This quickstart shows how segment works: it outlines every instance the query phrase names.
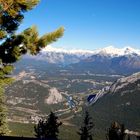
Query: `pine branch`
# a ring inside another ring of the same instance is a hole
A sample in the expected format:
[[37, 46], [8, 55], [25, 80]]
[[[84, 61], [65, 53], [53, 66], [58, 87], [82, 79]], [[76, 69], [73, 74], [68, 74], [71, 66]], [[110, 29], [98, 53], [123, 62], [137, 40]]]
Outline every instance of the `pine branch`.
[[65, 28], [61, 27], [55, 31], [44, 35], [40, 38], [38, 42], [38, 46], [40, 46], [42, 48], [56, 41], [61, 37], [62, 37], [64, 33], [64, 29]]

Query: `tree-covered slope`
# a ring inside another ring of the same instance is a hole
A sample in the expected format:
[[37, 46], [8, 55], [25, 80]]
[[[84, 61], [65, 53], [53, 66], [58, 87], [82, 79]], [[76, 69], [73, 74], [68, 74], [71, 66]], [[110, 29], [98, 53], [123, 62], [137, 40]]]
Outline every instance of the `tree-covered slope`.
[[109, 93], [99, 100], [93, 105], [88, 108], [94, 119], [96, 128], [98, 133], [103, 132], [102, 134], [105, 134], [106, 129], [108, 128], [112, 121], [117, 121], [121, 123], [125, 124], [126, 128], [127, 128], [130, 130], [140, 131], [140, 74], [138, 73], [128, 77], [119, 79], [110, 87], [110, 89]]

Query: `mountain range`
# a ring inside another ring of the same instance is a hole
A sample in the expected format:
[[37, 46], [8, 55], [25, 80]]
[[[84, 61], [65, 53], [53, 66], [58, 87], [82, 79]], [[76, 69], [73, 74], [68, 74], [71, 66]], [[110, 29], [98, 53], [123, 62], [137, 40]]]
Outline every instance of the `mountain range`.
[[36, 56], [25, 56], [26, 59], [35, 59], [40, 61], [44, 61], [49, 64], [52, 64], [62, 66], [69, 70], [83, 72], [95, 73], [110, 74], [108, 73], [114, 74], [118, 74], [127, 75], [131, 74], [140, 70], [140, 50], [129, 47], [127, 47], [120, 49], [111, 46], [93, 51], [85, 50], [67, 50], [55, 48], [49, 46], [45, 48]]
[[[131, 56], [137, 55], [135, 56], [140, 56], [140, 51], [139, 49], [135, 49], [131, 47], [125, 47], [120, 49], [115, 47], [111, 46], [101, 49], [93, 50], [94, 51], [88, 50], [80, 50], [76, 49], [68, 50], [60, 48], [55, 48], [50, 46], [46, 46], [37, 56], [31, 57], [31, 56], [29, 57], [34, 58], [40, 60], [45, 60], [50, 63], [62, 63], [67, 64], [68, 62], [70, 63], [76, 63], [84, 59], [89, 58], [92, 56], [96, 55], [112, 57], [112, 58], [117, 57], [128, 56], [133, 55]], [[72, 59], [70, 62], [70, 60], [68, 61], [68, 59]], [[71, 61], [74, 60], [75, 57], [75, 61]]]

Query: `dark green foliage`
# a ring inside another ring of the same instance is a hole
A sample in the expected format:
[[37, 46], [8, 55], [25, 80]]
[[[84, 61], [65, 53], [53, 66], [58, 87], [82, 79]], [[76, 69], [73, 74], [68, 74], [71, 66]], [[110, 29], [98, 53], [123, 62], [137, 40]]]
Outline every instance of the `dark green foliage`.
[[54, 42], [63, 35], [64, 29], [65, 28], [61, 27], [55, 31], [51, 33], [46, 34], [40, 37], [39, 36], [37, 29], [37, 27], [36, 26], [32, 26], [32, 27], [27, 29], [21, 34], [23, 38], [22, 46], [22, 50], [24, 50], [24, 52], [28, 52], [27, 51], [32, 54], [34, 55], [38, 53], [41, 49], [50, 44]]
[[130, 136], [129, 134], [127, 140], [130, 140]]
[[125, 132], [125, 128], [123, 124], [121, 125], [116, 122], [113, 122], [111, 125], [111, 126], [108, 131], [107, 136], [107, 140], [125, 140], [125, 136], [126, 136]]
[[24, 54], [28, 52], [29, 53], [34, 55], [38, 53], [41, 49], [42, 48], [56, 40], [63, 35], [63, 31], [64, 31], [62, 27], [52, 33], [47, 34], [41, 37], [39, 37], [37, 29], [35, 26], [30, 27], [32, 28], [27, 29], [20, 34], [18, 35], [12, 35], [9, 39], [8, 37], [4, 43], [0, 45], [0, 55], [1, 65], [2, 63], [4, 68], [4, 64], [7, 65], [5, 64], [13, 63], [20, 59], [20, 57]]
[[35, 134], [36, 132], [35, 136], [38, 138], [46, 138], [51, 139], [58, 140], [58, 137], [59, 129], [58, 129], [61, 124], [62, 126], [62, 122], [58, 122], [58, 117], [56, 116], [55, 115], [53, 112], [51, 112], [47, 120], [40, 120], [39, 122], [35, 127]]
[[80, 136], [80, 140], [92, 140], [92, 134], [93, 136], [92, 131], [92, 130], [94, 126], [93, 121], [92, 123], [92, 118], [90, 117], [88, 112], [86, 110], [85, 115], [85, 117], [83, 123], [83, 125], [81, 127], [79, 132], [78, 133]]
[[27, 10], [31, 10], [39, 1], [40, 0], [30, 0], [32, 1], [24, 0], [0, 0], [1, 9], [0, 14], [0, 38], [2, 39], [10, 35], [15, 32], [20, 24], [24, 17], [23, 13], [29, 11]]

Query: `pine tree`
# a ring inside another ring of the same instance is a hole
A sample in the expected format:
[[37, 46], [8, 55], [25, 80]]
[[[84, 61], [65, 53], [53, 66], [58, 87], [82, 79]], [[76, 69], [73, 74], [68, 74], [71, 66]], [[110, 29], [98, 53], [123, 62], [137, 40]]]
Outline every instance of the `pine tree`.
[[79, 132], [78, 133], [80, 136], [80, 140], [92, 140], [93, 138], [92, 137], [93, 133], [92, 135], [92, 130], [94, 126], [93, 121], [92, 123], [92, 118], [90, 117], [88, 112], [86, 110], [85, 115], [85, 117], [83, 123], [83, 125], [81, 127]]
[[108, 131], [107, 134], [107, 140], [125, 140], [125, 136], [126, 136], [125, 132], [125, 128], [123, 124], [121, 126], [119, 123], [115, 122], [114, 121], [111, 125], [111, 126]]
[[6, 117], [6, 111], [4, 103], [4, 91], [3, 89], [5, 85], [9, 83], [9, 82], [13, 80], [6, 75], [10, 74], [14, 67], [13, 68], [13, 63], [17, 61], [21, 58], [21, 56], [27, 53], [29, 53], [33, 55], [36, 55], [41, 49], [45, 47], [49, 44], [55, 41], [62, 36], [64, 31], [63, 27], [62, 27], [51, 33], [48, 33], [40, 37], [38, 33], [37, 27], [33, 26], [25, 30], [19, 34], [16, 34], [16, 31], [24, 18], [24, 13], [32, 9], [38, 4], [39, 0], [0, 0], [0, 135], [4, 135], [8, 132], [6, 128], [7, 128]]
[[130, 140], [130, 136], [129, 134], [127, 140]]
[[45, 138], [53, 140], [58, 140], [59, 127], [62, 125], [62, 122], [58, 122], [58, 117], [52, 112], [51, 112], [47, 120], [43, 120], [43, 119], [39, 121], [39, 122], [34, 128], [36, 134], [34, 135], [38, 138], [42, 138], [41, 139]]
[[119, 125], [121, 126], [120, 129], [120, 140], [125, 140], [126, 135], [125, 132], [125, 128], [124, 124]]

